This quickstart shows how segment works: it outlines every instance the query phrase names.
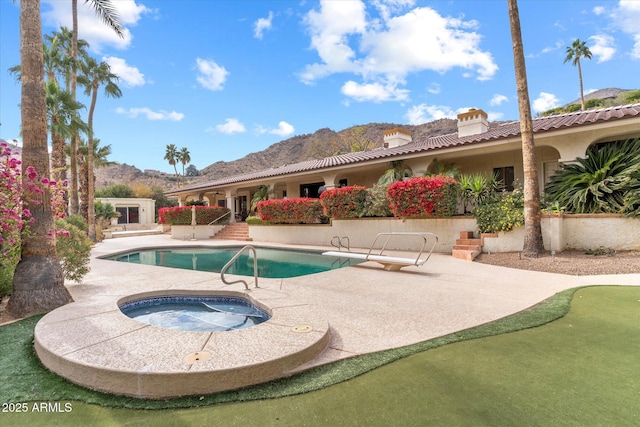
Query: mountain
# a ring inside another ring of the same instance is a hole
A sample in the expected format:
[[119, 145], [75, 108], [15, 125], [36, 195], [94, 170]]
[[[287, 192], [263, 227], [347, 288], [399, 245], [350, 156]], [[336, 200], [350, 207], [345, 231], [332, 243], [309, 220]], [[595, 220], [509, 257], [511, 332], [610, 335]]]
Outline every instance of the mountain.
[[[452, 119], [441, 119], [417, 126], [386, 123], [372, 123], [365, 125], [354, 126], [338, 132], [326, 128], [320, 129], [313, 133], [300, 135], [278, 142], [259, 152], [251, 153], [237, 160], [227, 162], [219, 161], [202, 168], [198, 177], [185, 177], [187, 185], [219, 179], [242, 173], [252, 172], [313, 159], [326, 157], [346, 152], [383, 147], [383, 131], [395, 128], [401, 128], [411, 132], [413, 140], [457, 132], [457, 121]], [[166, 190], [177, 187], [177, 180], [174, 175], [153, 170], [141, 171], [134, 166], [118, 164], [96, 170], [96, 189], [117, 184], [126, 184], [135, 189], [136, 186], [159, 186]]]

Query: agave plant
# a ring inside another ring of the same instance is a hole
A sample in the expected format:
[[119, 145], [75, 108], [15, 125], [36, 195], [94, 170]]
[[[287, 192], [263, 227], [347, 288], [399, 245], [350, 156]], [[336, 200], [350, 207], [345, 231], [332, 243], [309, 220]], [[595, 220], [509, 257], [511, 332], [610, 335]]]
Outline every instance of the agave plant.
[[569, 212], [578, 213], [623, 213], [630, 216], [640, 216], [640, 138], [612, 143], [600, 147], [594, 146], [587, 149], [587, 158], [577, 158], [575, 163], [565, 164], [551, 178], [545, 190], [553, 201], [557, 201], [560, 206], [565, 206]]
[[465, 212], [467, 211], [467, 206], [475, 207], [492, 198], [498, 191], [500, 187], [500, 182], [495, 175], [488, 175], [480, 173], [474, 173], [472, 174], [463, 174], [458, 177], [459, 185], [460, 197], [464, 206]]

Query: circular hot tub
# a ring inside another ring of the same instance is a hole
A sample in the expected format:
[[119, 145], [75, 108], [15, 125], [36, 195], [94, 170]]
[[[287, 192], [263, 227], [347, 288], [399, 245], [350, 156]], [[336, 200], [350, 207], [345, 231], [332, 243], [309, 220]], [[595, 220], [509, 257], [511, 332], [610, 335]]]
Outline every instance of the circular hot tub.
[[129, 317], [138, 321], [162, 328], [186, 331], [203, 332], [221, 332], [248, 328], [262, 323], [270, 319], [270, 314], [247, 299], [242, 297], [226, 296], [170, 295], [172, 296], [161, 296], [147, 297], [125, 302], [119, 305], [120, 310]]

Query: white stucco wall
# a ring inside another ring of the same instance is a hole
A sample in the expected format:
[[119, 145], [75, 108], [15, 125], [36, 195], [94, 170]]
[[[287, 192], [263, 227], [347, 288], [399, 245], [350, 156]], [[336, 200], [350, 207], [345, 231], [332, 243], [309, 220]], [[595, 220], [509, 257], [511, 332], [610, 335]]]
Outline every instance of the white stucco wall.
[[155, 224], [155, 200], [148, 198], [96, 198], [95, 201], [100, 201], [104, 204], [108, 203], [112, 205], [115, 209], [119, 207], [138, 207], [139, 223], [140, 225], [149, 224]]
[[211, 238], [213, 236], [225, 226], [221, 225], [198, 225], [194, 226], [188, 225], [171, 225], [171, 236], [173, 239], [186, 240], [194, 239], [198, 240]]

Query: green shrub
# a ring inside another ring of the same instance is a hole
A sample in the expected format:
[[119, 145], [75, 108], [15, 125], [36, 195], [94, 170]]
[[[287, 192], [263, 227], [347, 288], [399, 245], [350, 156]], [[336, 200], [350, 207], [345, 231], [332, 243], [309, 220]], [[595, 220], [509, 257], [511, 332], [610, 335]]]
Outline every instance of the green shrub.
[[[163, 224], [174, 225], [192, 225], [192, 206], [178, 206], [176, 207], [167, 207], [159, 210], [159, 222]], [[217, 224], [228, 224], [230, 219], [230, 215], [228, 215], [229, 209], [225, 207], [195, 206], [196, 218], [196, 225], [205, 225], [210, 224], [213, 220]]]
[[110, 186], [100, 189], [95, 190], [95, 198], [131, 198], [135, 197], [134, 192], [130, 187], [124, 184], [117, 184]]
[[486, 200], [475, 208], [474, 213], [480, 233], [488, 233], [507, 232], [512, 231], [514, 227], [520, 226], [524, 224], [524, 194], [520, 188], [516, 188], [512, 193], [505, 192], [499, 193], [493, 198]]
[[185, 201], [185, 206], [206, 206], [206, 202], [203, 200], [190, 200], [186, 202]]
[[348, 218], [355, 218], [360, 217], [363, 211], [367, 192], [365, 187], [359, 186], [348, 186], [348, 187], [328, 189], [321, 194], [320, 199], [323, 209], [324, 215], [328, 217], [337, 219]]
[[55, 225], [57, 230], [56, 247], [57, 254], [60, 259], [65, 278], [71, 280], [78, 282], [90, 271], [89, 265], [92, 242], [81, 229], [64, 219], [55, 220]]
[[429, 177], [420, 177], [412, 178], [394, 183], [389, 186], [387, 192], [387, 196], [390, 202], [390, 207], [395, 217], [406, 218], [420, 218], [437, 216], [446, 217], [453, 216], [456, 212], [457, 198], [456, 194], [457, 182], [452, 178], [441, 176], [431, 176]]
[[246, 224], [251, 225], [262, 225], [263, 223], [263, 221], [257, 216], [248, 216], [245, 220]]
[[307, 198], [292, 198], [288, 199], [283, 199], [265, 200], [258, 203], [257, 207], [258, 215], [263, 222], [269, 224], [307, 224], [320, 222], [323, 214], [323, 209], [319, 199]]
[[[82, 216], [81, 215], [73, 214], [75, 215], [70, 215], [64, 218], [64, 220], [68, 223], [72, 224], [77, 227], [81, 230], [85, 232], [87, 232], [88, 228], [88, 226], [86, 222]], [[96, 216], [98, 216], [97, 213], [97, 209], [96, 212]], [[101, 202], [95, 202], [97, 203], [95, 204], [99, 203]], [[112, 205], [108, 204], [106, 204], [110, 206]]]
[[367, 193], [362, 214], [365, 217], [389, 217], [393, 216], [393, 212], [391, 210], [389, 200], [387, 196], [388, 185], [382, 185], [376, 184], [371, 188], [367, 189]]

